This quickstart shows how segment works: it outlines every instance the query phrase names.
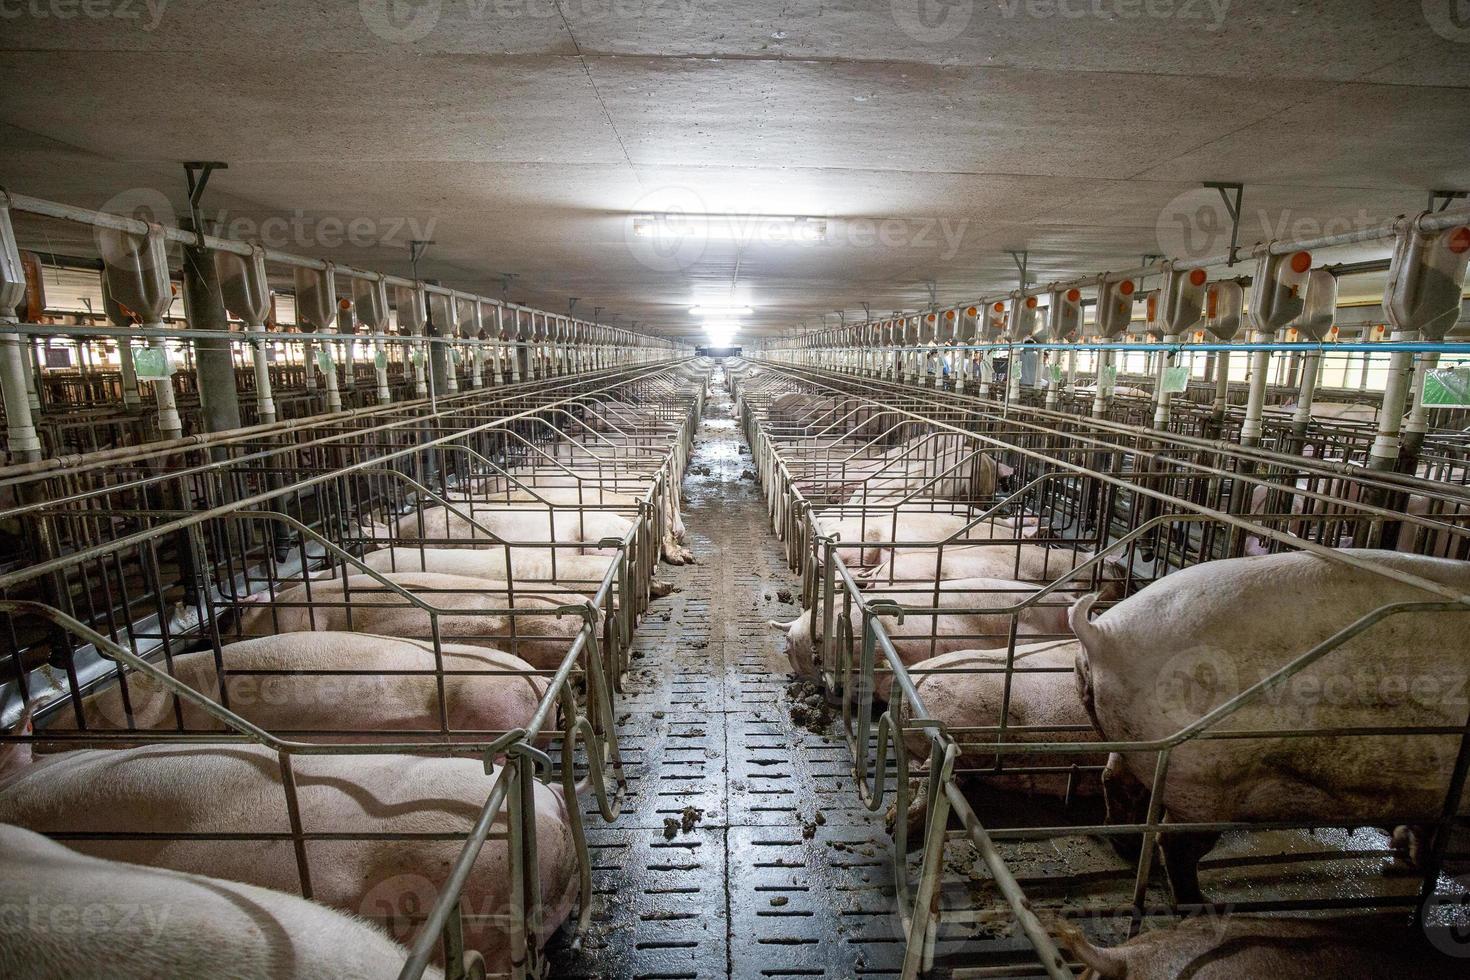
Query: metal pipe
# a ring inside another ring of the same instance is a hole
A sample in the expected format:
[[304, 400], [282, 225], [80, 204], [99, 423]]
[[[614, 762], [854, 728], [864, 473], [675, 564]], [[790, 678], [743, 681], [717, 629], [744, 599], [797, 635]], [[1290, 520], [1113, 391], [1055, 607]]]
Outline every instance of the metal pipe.
[[276, 421], [276, 408], [273, 397], [269, 365], [265, 326], [258, 323], [247, 325], [246, 330], [248, 335], [254, 339], [251, 345], [251, 354], [256, 393], [257, 423], [262, 424], [270, 424]]
[[[1296, 240], [1280, 240], [1259, 244], [1247, 250], [1174, 262], [1173, 267], [1179, 269], [1205, 268], [1239, 263], [1246, 259], [1384, 240], [1397, 236], [1402, 218], [1396, 218], [1386, 222], [1348, 232]], [[1470, 208], [1459, 207], [1420, 215], [1416, 220], [1418, 227], [1425, 232], [1440, 231], [1470, 222]], [[1020, 289], [1020, 296], [1039, 296], [1051, 290], [1095, 286], [1099, 276], [1089, 275], [1066, 280], [1027, 287]], [[1154, 276], [1164, 271], [1167, 262], [1161, 260], [1129, 269], [1106, 273], [1106, 280], [1117, 281]], [[964, 301], [956, 305], [983, 307], [990, 303], [1007, 300], [1015, 294], [1015, 290]], [[1358, 269], [1349, 267], [1349, 272], [1378, 271], [1377, 265]]]
[[[181, 420], [177, 408], [172, 381], [172, 371], [169, 365], [166, 344], [161, 332], [150, 339], [149, 347], [159, 353], [165, 367], [165, 375], [160, 378], [153, 378], [152, 382], [157, 408], [159, 433], [163, 440], [179, 439], [183, 433]], [[155, 330], [162, 325], [150, 324]]]
[[1311, 419], [1312, 407], [1321, 367], [1321, 354], [1316, 352], [1304, 352], [1301, 370], [1301, 377], [1297, 403], [1293, 416], [1293, 436], [1298, 440], [1305, 438]]
[[[1391, 355], [1378, 423], [1378, 433], [1369, 451], [1368, 468], [1375, 470], [1391, 470], [1396, 466], [1399, 455], [1399, 437], [1410, 380], [1414, 367], [1414, 354], [1407, 350], [1397, 350]], [[1417, 336], [1418, 331], [1396, 330], [1391, 339], [1395, 342], [1407, 343]]]
[[1262, 423], [1271, 353], [1270, 349], [1257, 349], [1252, 352], [1248, 399], [1241, 430], [1240, 439], [1243, 446], [1254, 447], [1258, 445], [1263, 429]]
[[184, 246], [183, 291], [187, 319], [192, 327], [212, 335], [194, 341], [196, 376], [204, 426], [209, 432], [239, 428], [241, 423], [231, 343], [228, 339], [229, 323], [223, 304], [220, 283], [215, 264], [208, 251], [194, 246]]
[[31, 463], [41, 459], [41, 445], [34, 423], [26, 385], [24, 355], [19, 335], [11, 334], [0, 334], [0, 388], [6, 413], [8, 445], [13, 462]]
[[[1167, 389], [1166, 382], [1170, 369], [1176, 366], [1177, 353], [1171, 352], [1159, 356], [1155, 378], [1155, 409], [1153, 424], [1155, 429], [1166, 429], [1171, 419], [1171, 410], [1170, 406], [1171, 394]], [[1177, 333], [1163, 336], [1163, 344], [1167, 347], [1178, 342]]]

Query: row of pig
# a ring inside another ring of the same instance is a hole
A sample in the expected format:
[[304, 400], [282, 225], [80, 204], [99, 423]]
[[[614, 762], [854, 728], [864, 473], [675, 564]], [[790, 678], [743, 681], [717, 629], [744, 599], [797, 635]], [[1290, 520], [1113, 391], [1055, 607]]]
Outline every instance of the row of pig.
[[[1014, 469], [987, 452], [970, 436], [949, 431], [917, 432], [917, 422], [900, 422], [897, 415], [856, 399], [846, 402], [833, 396], [786, 392], [772, 399], [766, 410], [766, 432], [788, 452], [785, 461], [794, 488], [806, 497], [844, 507], [879, 506], [930, 499], [970, 502], [992, 501], [998, 490], [1008, 489]], [[1297, 537], [1319, 541], [1330, 536], [1335, 547], [1354, 547], [1369, 528], [1366, 520], [1355, 520], [1356, 509], [1372, 491], [1366, 482], [1331, 470], [1314, 471], [1299, 464], [1276, 468], [1242, 497], [1250, 515], [1278, 515], [1272, 525]], [[1412, 520], [1399, 527], [1392, 546], [1400, 551], [1464, 558], [1470, 538], [1470, 503], [1464, 500], [1463, 488], [1438, 488], [1426, 485], [1403, 491], [1402, 509]], [[1245, 554], [1264, 554], [1272, 549], [1269, 538], [1249, 534], [1245, 544]], [[784, 504], [773, 487], [767, 489], [774, 522], [781, 533], [777, 512]], [[794, 437], [808, 429], [807, 418], [825, 420], [819, 436]], [[864, 533], [878, 534], [877, 522], [867, 522]], [[886, 427], [876, 431], [872, 420], [882, 420]]]
[[[224, 609], [242, 640], [169, 656], [166, 672], [213, 704], [180, 699], [160, 676], [141, 670], [56, 711], [30, 740], [9, 743], [0, 776], [0, 874], [5, 903], [29, 912], [0, 916], [0, 976], [39, 977], [94, 975], [103, 962], [108, 976], [396, 977], [426, 916], [445, 892], [450, 869], [512, 760], [483, 748], [508, 733], [546, 748], [558, 712], [576, 709], [576, 688], [595, 701], [586, 646], [574, 670], [564, 669], [578, 635], [595, 636], [598, 598], [613, 589], [625, 547], [640, 520], [659, 520], [664, 560], [686, 562], [676, 492], [643, 519], [638, 504], [655, 477], [676, 484], [688, 445], [686, 428], [636, 404], [602, 402], [598, 416], [663, 447], [663, 458], [637, 467], [612, 467], [618, 434], [599, 431], [596, 448], [558, 446], [551, 465], [480, 476], [451, 499], [419, 503], [411, 515], [386, 515], [363, 558], [284, 581]], [[469, 975], [533, 971], [540, 946], [565, 921], [586, 879], [575, 788], [565, 777], [560, 786], [534, 780], [520, 823], [503, 808], [459, 895]], [[302, 738], [320, 750], [282, 752], [266, 744], [196, 744], [200, 733], [231, 732], [217, 705], [279, 738]], [[512, 850], [520, 845], [536, 864], [517, 875]], [[673, 372], [685, 388], [703, 386], [704, 372]], [[469, 759], [433, 747], [477, 745]]]
[[[1189, 829], [1191, 824], [1268, 823], [1384, 826], [1410, 865], [1426, 860], [1447, 804], [1466, 725], [1464, 630], [1470, 563], [1386, 551], [1296, 552], [1217, 560], [1172, 572], [1126, 598], [1124, 565], [1088, 552], [1029, 543], [1035, 519], [978, 520], [972, 513], [935, 514], [918, 501], [860, 511], [856, 486], [841, 509], [810, 511], [812, 534], [837, 537], [835, 553], [860, 589], [837, 647], [851, 650], [873, 612], [898, 656], [847, 692], [890, 699], [893, 671], [906, 670], [920, 699], [901, 708], [942, 722], [976, 784], [1044, 798], [1103, 793], [1112, 824], [1144, 824], [1158, 751], [1099, 752], [1095, 742], [1153, 743], [1172, 738], [1248, 689], [1315, 651], [1300, 671], [1218, 720], [1218, 729], [1271, 735], [1189, 739], [1173, 749], [1158, 801], [1167, 820], [1185, 829], [1159, 835], [1166, 877], [1178, 906], [1203, 904], [1197, 864], [1221, 834]], [[1117, 949], [1102, 949], [1064, 921], [1055, 923], [1055, 934], [1097, 977], [1322, 976], [1322, 944], [1332, 943], [1333, 976], [1460, 975], [1458, 962], [1422, 950], [1422, 935], [1390, 930], [1398, 941], [1362, 949], [1360, 922], [1244, 917], [1217, 931], [1192, 923], [1150, 932]], [[821, 681], [822, 609], [810, 607], [792, 623], [778, 623], [794, 672]], [[918, 765], [930, 758], [929, 736], [909, 728], [905, 741]], [[1071, 743], [1066, 753], [1026, 756], [1024, 744]], [[1362, 733], [1296, 738], [1318, 728]], [[943, 549], [888, 543], [948, 540]], [[1351, 680], [1350, 696], [1326, 696]], [[1441, 734], [1383, 733], [1395, 729], [1427, 730]]]

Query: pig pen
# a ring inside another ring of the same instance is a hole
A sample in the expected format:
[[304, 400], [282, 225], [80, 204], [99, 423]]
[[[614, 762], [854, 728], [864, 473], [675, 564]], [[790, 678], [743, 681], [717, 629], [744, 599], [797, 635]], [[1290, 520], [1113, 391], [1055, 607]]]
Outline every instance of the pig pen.
[[[1304, 551], [1393, 580], [1394, 572], [1337, 548], [1355, 542], [1456, 559], [1467, 557], [1466, 492], [1414, 476], [1369, 474], [1307, 459], [1255, 453], [1086, 420], [956, 411], [985, 407], [947, 394], [881, 392], [865, 412], [888, 411], [891, 431], [956, 434], [1010, 466], [1010, 483], [989, 496], [933, 492], [954, 470], [920, 470], [894, 492], [893, 470], [871, 464], [892, 446], [848, 431], [842, 418], [799, 433], [770, 407], [793, 390], [847, 399], [846, 420], [865, 409], [843, 378], [761, 365], [751, 378], [733, 375], [771, 512], [793, 567], [803, 571], [806, 620], [790, 635], [811, 647], [814, 670], [839, 707], [863, 802], [887, 813], [894, 840], [891, 856], [906, 936], [905, 977], [933, 970], [965, 975], [1074, 975], [1053, 939], [1061, 918], [1075, 918], [1096, 938], [1113, 943], [1175, 916], [1240, 911], [1417, 910], [1451, 923], [1463, 888], [1448, 872], [1467, 858], [1456, 810], [1467, 757], [1447, 767], [1438, 848], [1424, 867], [1394, 872], [1392, 841], [1345, 809], [1327, 821], [1217, 822], [1223, 841], [1200, 866], [1213, 898], [1208, 905], [1175, 903], [1153, 860], [1155, 840], [1200, 826], [1163, 821], [1160, 790], [1170, 755], [1214, 739], [1249, 739], [1250, 732], [1228, 732], [1230, 716], [1251, 698], [1182, 718], [1169, 737], [1150, 742], [1102, 743], [1084, 711], [1034, 703], [1038, 687], [1075, 688], [1071, 629], [1048, 635], [1034, 628], [1038, 613], [1067, 608], [1080, 591], [1129, 597], [1181, 570], [1221, 559]], [[1465, 590], [1442, 587], [1419, 602], [1375, 608], [1256, 684], [1258, 698], [1382, 619], [1466, 611]], [[1148, 751], [1160, 761], [1133, 823], [1105, 823], [1100, 787], [1108, 752]], [[1414, 725], [1389, 717], [1345, 731], [1271, 730], [1271, 738], [1449, 737], [1464, 745], [1463, 716], [1450, 726]], [[944, 696], [945, 719], [927, 708], [946, 685], [987, 683], [995, 699], [984, 724], [954, 724], [955, 698]], [[952, 563], [1003, 569], [1026, 582], [967, 589], [931, 573]], [[1150, 835], [1130, 862], [1108, 845], [1127, 832]], [[885, 480], [886, 502], [853, 502], [868, 479]], [[936, 522], [949, 523], [929, 540], [891, 532]], [[1406, 513], [1392, 505], [1412, 495], [1429, 504]], [[864, 540], [831, 533], [833, 516]], [[984, 656], [945, 653], [965, 647], [983, 647]], [[1009, 518], [1009, 533], [996, 533], [995, 522]], [[1047, 660], [1049, 642], [1066, 656]]]
[[[30, 704], [35, 732], [16, 730], [5, 741], [46, 763], [87, 751], [228, 753], [259, 745], [274, 774], [277, 809], [210, 824], [125, 826], [125, 800], [109, 801], [119, 815], [38, 814], [36, 828], [76, 848], [280, 847], [293, 871], [289, 889], [311, 898], [351, 853], [415, 854], [440, 843], [434, 867], [395, 866], [414, 886], [381, 885], [352, 908], [407, 944], [402, 976], [420, 976], [432, 960], [458, 976], [491, 974], [544, 976], [542, 944], [567, 910], [536, 871], [560, 845], [546, 830], [548, 795], [554, 788], [573, 861], [566, 871], [574, 929], [584, 929], [591, 913], [590, 870], [583, 820], [614, 820], [626, 793], [617, 740], [616, 686], [653, 581], [704, 391], [703, 371], [644, 368], [596, 378], [514, 387], [302, 427], [97, 465], [82, 460], [12, 476], [21, 505], [5, 516], [32, 523], [55, 556], [4, 577], [9, 644], [6, 718], [13, 727]], [[455, 830], [338, 828], [307, 805], [324, 767], [350, 775], [358, 758], [473, 761], [472, 810]], [[237, 652], [293, 636], [358, 637], [376, 628], [419, 653], [388, 663], [236, 662]], [[521, 696], [512, 726], [464, 715], [463, 687], [477, 681], [535, 689], [530, 704]], [[511, 510], [559, 533], [501, 536], [482, 523]], [[508, 890], [507, 905], [491, 908], [473, 890], [490, 860]], [[423, 560], [432, 550], [496, 577], [436, 576]], [[401, 683], [411, 680], [424, 704], [385, 727]], [[427, 512], [449, 517], [460, 538], [413, 534]], [[585, 541], [581, 525], [611, 520], [621, 533]], [[324, 723], [322, 704], [351, 707], [352, 722]]]

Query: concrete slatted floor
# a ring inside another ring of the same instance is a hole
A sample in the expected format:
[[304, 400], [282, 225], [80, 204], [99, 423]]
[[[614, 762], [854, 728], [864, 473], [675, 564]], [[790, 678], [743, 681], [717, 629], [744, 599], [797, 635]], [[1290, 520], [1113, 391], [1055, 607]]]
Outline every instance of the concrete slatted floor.
[[[714, 980], [718, 978], [896, 976], [903, 946], [893, 906], [887, 835], [879, 816], [859, 804], [849, 775], [850, 755], [840, 737], [818, 735], [792, 724], [787, 705], [788, 666], [767, 619], [791, 620], [800, 609], [787, 599], [798, 591], [795, 576], [785, 567], [755, 482], [740, 478], [750, 465], [726, 392], [713, 385], [684, 490], [684, 517], [698, 565], [661, 570], [681, 591], [655, 603], [639, 630], [620, 708], [623, 756], [632, 788], [621, 818], [609, 826], [587, 808], [596, 900], [593, 929], [577, 950], [564, 928], [550, 948], [552, 977], [606, 980]], [[702, 812], [685, 832], [686, 806]], [[669, 838], [665, 820], [681, 821]]]

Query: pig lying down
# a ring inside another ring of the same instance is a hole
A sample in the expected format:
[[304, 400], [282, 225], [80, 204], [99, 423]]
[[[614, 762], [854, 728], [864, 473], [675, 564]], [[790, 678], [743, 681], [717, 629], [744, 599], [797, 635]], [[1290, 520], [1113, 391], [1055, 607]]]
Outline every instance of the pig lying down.
[[[440, 727], [438, 683], [433, 673], [395, 674], [384, 671], [435, 671], [436, 663], [430, 643], [359, 633], [325, 631], [285, 633], [223, 645], [220, 654], [225, 671], [279, 671], [350, 670], [349, 675], [239, 674], [227, 677], [224, 700], [212, 649], [172, 657], [172, 674], [184, 683], [271, 733], [303, 732], [438, 731]], [[497, 733], [528, 725], [549, 686], [529, 663], [500, 651], [478, 646], [442, 643], [447, 724], [453, 733]], [[173, 731], [177, 724], [172, 693], [149, 675], [139, 672], [128, 675], [128, 691], [135, 729], [145, 731]], [[129, 728], [120, 686], [114, 685], [84, 699], [83, 711], [88, 730], [107, 732]], [[191, 702], [180, 702], [186, 731], [223, 731], [225, 726]], [[48, 731], [70, 730], [75, 726], [72, 712], [63, 709]], [[501, 674], [470, 674], [465, 671], [489, 671]]]
[[[1090, 597], [1072, 607], [1072, 627], [1078, 639], [1077, 676], [1081, 699], [1106, 741], [1147, 741], [1168, 737], [1369, 613], [1393, 603], [1440, 601], [1433, 593], [1308, 553], [1292, 553], [1208, 562], [1168, 575], [1089, 621]], [[1401, 821], [1435, 823], [1444, 805], [1461, 738], [1451, 735], [1340, 736], [1186, 741], [1172, 752], [1163, 791], [1164, 811], [1173, 822], [1280, 821], [1387, 826]], [[1415, 611], [1380, 619], [1271, 692], [1262, 693], [1216, 727], [1222, 731], [1280, 732], [1332, 728], [1462, 727], [1466, 721], [1465, 689], [1470, 613]], [[1196, 872], [1197, 858], [1213, 846], [1215, 835], [1162, 834], [1165, 865], [1178, 902], [1201, 902]], [[1470, 590], [1470, 563], [1383, 551], [1343, 552], [1465, 592]], [[1136, 812], [1138, 794], [1127, 787], [1151, 783], [1156, 762], [1153, 752], [1114, 757], [1104, 778], [1110, 812]]]
[[[940, 613], [936, 615], [908, 614], [901, 623], [896, 617], [882, 616], [880, 621], [904, 664], [911, 666], [938, 655], [967, 649], [1007, 647], [1014, 616], [1019, 643], [1070, 634], [1066, 604], [1077, 594], [1056, 591], [1037, 603], [1014, 612], [981, 613], [969, 612]], [[890, 589], [864, 596], [871, 601], [887, 600], [905, 607], [944, 609], [1010, 608], [1020, 604], [1040, 591], [1035, 586], [1003, 579], [976, 578], [941, 582], [936, 595], [935, 585]], [[818, 675], [817, 653], [822, 641], [820, 612], [809, 608], [789, 624], [770, 620], [769, 627], [787, 636], [783, 650], [798, 677], [815, 681]], [[876, 664], [877, 695], [886, 701], [891, 680], [884, 670], [886, 662], [879, 654]], [[859, 650], [865, 615], [859, 611], [849, 631], [855, 650]]]
[[[617, 513], [599, 510], [556, 509], [533, 503], [481, 505], [429, 506], [400, 518], [390, 526], [372, 524], [366, 529], [371, 537], [382, 540], [434, 542], [437, 547], [471, 547], [498, 542], [521, 543], [514, 551], [544, 553], [547, 549], [534, 547], [537, 542], [577, 543], [582, 554], [610, 556], [617, 554], [617, 547], [603, 547], [609, 540], [623, 542], [634, 527], [634, 521]], [[693, 556], [666, 537], [664, 559], [672, 564], [689, 564]]]
[[[1075, 664], [1080, 646], [1075, 639], [1016, 645], [1014, 653], [1006, 723], [1005, 742], [1094, 742], [1099, 739], [1076, 693]], [[915, 665], [922, 673], [915, 676], [915, 688], [928, 715], [944, 723], [947, 730], [1000, 726], [1006, 695], [1007, 650], [963, 650], [945, 654]], [[1069, 792], [1094, 792], [1098, 781], [1088, 775], [1071, 781], [1065, 773], [981, 773], [980, 778], [989, 786], [1065, 799]], [[1004, 769], [1045, 768], [1099, 768], [1107, 761], [1103, 753], [1083, 753], [1026, 757], [1013, 755], [999, 757]], [[1003, 740], [998, 733], [957, 733], [962, 752], [958, 765], [970, 768], [994, 767], [998, 757], [975, 746]], [[909, 730], [905, 740], [913, 759], [924, 763], [929, 757], [930, 739], [920, 730]], [[1051, 729], [1042, 731], [1015, 731], [1020, 728]], [[912, 711], [906, 704], [904, 716], [908, 718]], [[942, 671], [976, 671], [972, 673], [946, 673]]]
[[[578, 613], [555, 615], [551, 612], [559, 607], [588, 605], [580, 595], [550, 585], [511, 591], [502, 583], [431, 573], [398, 572], [382, 576], [395, 585], [421, 597], [423, 603], [449, 611], [437, 616], [440, 638], [510, 652], [540, 669], [558, 668], [583, 624]], [[405, 639], [433, 639], [433, 620], [430, 613], [389, 589], [371, 575], [363, 574], [342, 578], [318, 580], [278, 590], [272, 603], [266, 593], [255, 594], [240, 610], [240, 633], [251, 636], [303, 631], [365, 632]], [[497, 613], [492, 610], [512, 610], [526, 614]]]
[[[239, 978], [243, 980], [393, 980], [407, 959], [408, 951], [363, 920], [291, 894], [230, 881], [90, 857], [16, 826], [0, 826], [0, 893], [18, 914], [0, 915], [0, 975], [13, 980], [43, 980], [105, 976], [114, 980], [156, 980], [160, 978]], [[427, 980], [438, 980], [443, 972], [432, 968], [425, 973]]]
[[[369, 568], [381, 572], [425, 572], [454, 575], [503, 583], [507, 581], [507, 563], [511, 571], [509, 579], [517, 584], [526, 583], [532, 590], [541, 582], [558, 582], [591, 599], [617, 560], [616, 556], [576, 554], [575, 549], [516, 549], [492, 546], [479, 548], [407, 547], [395, 546], [367, 553], [360, 561]], [[672, 584], [654, 579], [649, 589], [656, 596], [668, 595], [672, 590]]]
[[[158, 744], [123, 750], [80, 750], [47, 756], [0, 782], [0, 821], [44, 833], [69, 832], [195, 834], [226, 833], [290, 835], [277, 753], [262, 747]], [[467, 834], [478, 816], [501, 769], [488, 773], [479, 759], [386, 755], [297, 755], [293, 759], [302, 826], [307, 834]], [[416, 839], [307, 840], [314, 900], [382, 925], [396, 941], [409, 942], [437, 897], [462, 841]], [[267, 840], [75, 840], [73, 849], [96, 857], [140, 863], [297, 894], [301, 888], [291, 839]], [[560, 792], [539, 782], [535, 786], [535, 826], [541, 907], [536, 942], [543, 942], [568, 915], [576, 889], [577, 853]], [[479, 855], [464, 891], [466, 945], [483, 953], [491, 972], [508, 971], [511, 951], [506, 921], [483, 918], [508, 911], [512, 885], [505, 842], [491, 839]], [[500, 813], [493, 834], [506, 832], [506, 815]]]
[[852, 515], [835, 512], [820, 512], [812, 516], [818, 534], [835, 536], [839, 543], [834, 552], [848, 568], [873, 568], [892, 558], [896, 549], [885, 542], [941, 542], [953, 537], [960, 540], [946, 548], [959, 548], [967, 541], [978, 541], [1032, 538], [1039, 532], [1038, 518], [998, 518], [982, 521], [968, 514], [935, 513], [916, 510], [897, 510], [876, 513]]
[[1466, 961], [1433, 948], [1422, 933], [1388, 917], [1306, 918], [1233, 915], [1193, 917], [1171, 927], [1150, 930], [1115, 948], [1099, 948], [1071, 924], [1059, 923], [1052, 928], [1063, 946], [1085, 966], [1082, 980], [1348, 980], [1448, 980], [1466, 977]]

